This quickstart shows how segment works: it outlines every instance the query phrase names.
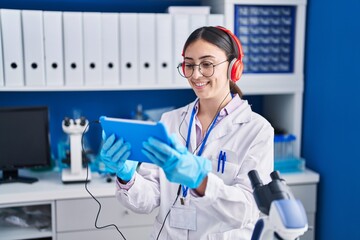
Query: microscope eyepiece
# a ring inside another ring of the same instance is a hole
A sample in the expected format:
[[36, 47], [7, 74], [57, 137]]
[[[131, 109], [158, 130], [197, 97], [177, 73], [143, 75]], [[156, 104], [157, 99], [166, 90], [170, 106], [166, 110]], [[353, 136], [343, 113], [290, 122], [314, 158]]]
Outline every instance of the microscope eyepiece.
[[86, 118], [84, 117], [80, 117], [80, 124], [81, 126], [85, 126], [86, 122]]
[[64, 119], [64, 124], [66, 127], [70, 126], [70, 118], [66, 117]]
[[259, 176], [257, 171], [256, 170], [252, 170], [248, 172], [248, 176], [249, 178], [253, 189], [255, 189], [259, 187], [263, 186], [263, 184]]
[[271, 179], [274, 180], [281, 180], [280, 175], [278, 171], [273, 171], [270, 175]]

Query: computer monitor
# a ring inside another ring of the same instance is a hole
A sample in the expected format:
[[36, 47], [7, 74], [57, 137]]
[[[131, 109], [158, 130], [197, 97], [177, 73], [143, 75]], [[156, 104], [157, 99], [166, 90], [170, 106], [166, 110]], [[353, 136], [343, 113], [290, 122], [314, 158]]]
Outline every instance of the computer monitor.
[[2, 177], [0, 177], [0, 183], [18, 182], [31, 183], [37, 181], [37, 179], [28, 177], [20, 176], [18, 170], [24, 168], [31, 168], [43, 166], [50, 166], [50, 150], [49, 131], [48, 108], [43, 106], [38, 106], [36, 107], [12, 107], [0, 108], [0, 170], [2, 170]]

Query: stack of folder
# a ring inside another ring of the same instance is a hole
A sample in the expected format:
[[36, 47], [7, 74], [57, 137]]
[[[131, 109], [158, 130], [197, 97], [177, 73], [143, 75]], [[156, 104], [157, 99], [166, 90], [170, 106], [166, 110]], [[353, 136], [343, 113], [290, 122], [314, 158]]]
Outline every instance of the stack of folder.
[[224, 16], [220, 14], [181, 14], [129, 13], [72, 12], [24, 10], [0, 9], [0, 45], [0, 87], [4, 89], [9, 88], [44, 88], [49, 87], [61, 89], [67, 89], [83, 87], [96, 88], [116, 86], [137, 86], [155, 88], [161, 86], [183, 85], [187, 82], [178, 75], [176, 67], [182, 60], [182, 49], [186, 39], [192, 31], [201, 26], [224, 25]]

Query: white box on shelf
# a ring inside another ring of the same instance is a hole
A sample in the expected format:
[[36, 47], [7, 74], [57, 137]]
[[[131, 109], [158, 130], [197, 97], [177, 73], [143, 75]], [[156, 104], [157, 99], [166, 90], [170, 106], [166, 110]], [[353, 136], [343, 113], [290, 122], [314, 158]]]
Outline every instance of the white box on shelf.
[[183, 61], [183, 57], [182, 55], [183, 51], [183, 47], [190, 33], [190, 15], [184, 14], [174, 14], [173, 17], [173, 40], [174, 44], [173, 53], [174, 73], [174, 79], [176, 84], [182, 84], [187, 80], [183, 78], [177, 71], [176, 67], [178, 67]]
[[120, 13], [120, 19], [119, 17], [120, 25], [120, 62], [121, 66], [120, 69], [121, 81], [121, 85], [139, 85], [139, 71], [138, 44], [139, 40], [138, 29], [138, 14], [134, 13]]
[[210, 14], [210, 6], [169, 6], [167, 10], [168, 13], [171, 14], [202, 14], [207, 15], [205, 14]]
[[65, 70], [65, 86], [83, 86], [84, 79], [83, 58], [83, 21], [81, 12], [63, 12], [63, 21], [64, 37], [63, 35], [64, 43], [64, 48]]
[[23, 53], [22, 35], [21, 10], [4, 9], [0, 9], [1, 19], [1, 24], [3, 47], [4, 78], [6, 87], [17, 87], [24, 86], [24, 76]]
[[173, 49], [172, 23], [172, 16], [169, 14], [156, 14], [156, 48], [157, 50], [156, 55], [157, 59], [156, 60], [157, 78], [158, 84], [171, 84], [174, 77], [174, 70], [175, 68], [173, 64], [173, 57], [172, 53]]
[[146, 84], [154, 85], [156, 81], [156, 68], [155, 63], [157, 48], [155, 34], [156, 36], [155, 22], [156, 24], [155, 18], [155, 14], [145, 13], [138, 13], [139, 41], [139, 80], [140, 84], [148, 85]]
[[101, 62], [102, 58], [102, 38], [101, 33], [102, 35], [101, 26], [102, 28], [101, 19], [101, 13], [91, 12], [83, 12], [83, 30], [84, 62], [84, 82], [86, 86], [98, 86], [102, 85], [102, 66]]
[[44, 40], [45, 62], [45, 70], [46, 86], [64, 86], [64, 65], [63, 42], [63, 33], [62, 12], [58, 11], [43, 11], [44, 31]]
[[189, 34], [198, 28], [202, 27], [207, 25], [207, 15], [201, 14], [192, 14], [190, 17], [190, 25]]
[[[5, 85], [4, 78], [3, 60], [3, 52], [2, 47], [1, 47], [0, 48], [0, 87], [3, 87]], [[2, 45], [2, 41], [1, 20], [1, 14], [0, 17], [0, 46], [3, 46]]]
[[102, 77], [104, 86], [115, 86], [120, 84], [120, 70], [119, 72], [120, 64], [119, 56], [120, 52], [119, 47], [120, 46], [119, 27], [119, 13], [102, 13], [101, 20], [101, 25], [102, 23], [101, 30], [102, 30], [101, 34], [102, 38]]
[[43, 11], [22, 10], [22, 24], [23, 36], [24, 56], [25, 78], [25, 86], [45, 86], [45, 75], [44, 52], [44, 41], [43, 18]]
[[224, 26], [224, 14], [211, 14], [207, 15], [207, 25], [210, 26]]

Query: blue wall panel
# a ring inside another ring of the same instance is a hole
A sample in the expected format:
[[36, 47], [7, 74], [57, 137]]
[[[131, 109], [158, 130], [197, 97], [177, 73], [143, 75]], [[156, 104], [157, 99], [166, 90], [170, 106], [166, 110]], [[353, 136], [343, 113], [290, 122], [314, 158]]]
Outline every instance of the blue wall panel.
[[360, 89], [359, 57], [360, 53], [360, 30], [358, 16], [360, 9], [360, 4], [358, 0], [333, 1], [319, 0], [315, 1], [309, 0], [308, 5], [306, 63], [302, 153], [309, 167], [320, 173], [320, 180], [318, 196], [318, 208], [316, 232], [316, 239], [358, 239], [358, 218], [360, 211], [357, 201], [360, 191], [358, 180], [360, 165], [360, 143], [359, 139], [360, 125], [357, 120], [360, 115], [360, 102], [358, 98]]

